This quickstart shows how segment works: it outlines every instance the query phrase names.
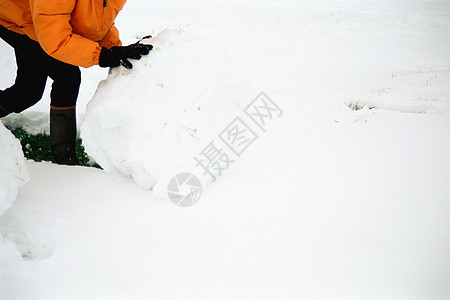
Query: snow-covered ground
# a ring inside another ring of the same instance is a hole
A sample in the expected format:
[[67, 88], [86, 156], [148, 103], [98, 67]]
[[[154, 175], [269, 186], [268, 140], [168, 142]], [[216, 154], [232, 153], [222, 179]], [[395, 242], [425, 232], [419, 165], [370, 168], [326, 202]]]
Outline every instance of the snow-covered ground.
[[[258, 1], [174, 0], [159, 2], [138, 0], [127, 3], [117, 22], [125, 43], [133, 42], [139, 37], [172, 28], [209, 39], [228, 51], [232, 60], [259, 91], [264, 91], [284, 112], [268, 123], [265, 132], [254, 126], [259, 137], [201, 196], [199, 202], [188, 208], [179, 208], [166, 199], [156, 199], [153, 192], [140, 188], [129, 178], [113, 177], [96, 169], [27, 162], [30, 180], [20, 191], [13, 205], [0, 220], [0, 299], [260, 299], [361, 298], [450, 299], [450, 38], [450, 2], [443, 0], [335, 0], [262, 0]], [[48, 90], [46, 98], [30, 111], [3, 120], [10, 125], [27, 125], [29, 131], [45, 129], [48, 121]], [[84, 80], [79, 100], [80, 122], [99, 81], [107, 76], [106, 69], [92, 68], [83, 71]], [[0, 88], [14, 82], [14, 55], [6, 44], [0, 42]], [[10, 137], [1, 131], [1, 147]], [[348, 107], [355, 104], [364, 108], [355, 112]], [[245, 101], [251, 102], [257, 93]]]
[[28, 177], [28, 171], [22, 151], [20, 143], [13, 135], [12, 133], [8, 131], [2, 123], [0, 123], [0, 157], [2, 158], [0, 161], [0, 216], [2, 216], [12, 205], [17, 196], [19, 188], [25, 184], [29, 178]]

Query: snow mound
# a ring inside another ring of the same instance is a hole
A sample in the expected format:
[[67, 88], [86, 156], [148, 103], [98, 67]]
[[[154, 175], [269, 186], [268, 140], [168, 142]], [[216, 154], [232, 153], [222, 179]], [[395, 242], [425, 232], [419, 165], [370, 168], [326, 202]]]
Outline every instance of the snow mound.
[[19, 128], [25, 131], [29, 134], [35, 135], [41, 133], [45, 133], [48, 135], [50, 134], [49, 117], [48, 111], [44, 113], [39, 111], [28, 110], [19, 114], [13, 113], [2, 119], [3, 124], [9, 128], [14, 129]]
[[137, 185], [146, 189], [152, 189], [159, 182], [166, 182], [192, 161], [195, 154], [201, 151], [232, 119], [237, 113], [244, 101], [248, 101], [251, 90], [240, 70], [234, 65], [228, 53], [220, 46], [207, 39], [194, 36], [182, 31], [166, 29], [155, 37], [142, 41], [155, 46], [150, 54], [137, 61], [132, 61], [134, 67], [131, 71], [121, 67], [113, 69], [108, 78], [100, 83], [93, 98], [89, 103], [81, 127], [81, 136], [87, 152], [110, 174], [119, 174], [133, 178]]
[[24, 183], [28, 181], [28, 171], [20, 143], [4, 125], [0, 121], [0, 198], [0, 216], [2, 216], [11, 206], [17, 195], [19, 187], [21, 187]]

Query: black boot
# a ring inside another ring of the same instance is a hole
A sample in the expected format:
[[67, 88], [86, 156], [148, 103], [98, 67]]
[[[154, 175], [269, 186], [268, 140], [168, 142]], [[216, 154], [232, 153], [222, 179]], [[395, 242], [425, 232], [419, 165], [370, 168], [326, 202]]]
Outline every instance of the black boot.
[[51, 149], [55, 163], [65, 165], [82, 165], [76, 154], [76, 140], [77, 136], [76, 117], [75, 108], [60, 109], [52, 107], [50, 111], [50, 129]]

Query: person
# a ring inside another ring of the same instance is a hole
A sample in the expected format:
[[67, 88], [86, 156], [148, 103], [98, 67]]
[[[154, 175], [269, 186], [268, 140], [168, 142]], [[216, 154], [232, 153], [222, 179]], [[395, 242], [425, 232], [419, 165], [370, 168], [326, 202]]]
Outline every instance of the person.
[[80, 67], [87, 68], [96, 65], [113, 68], [121, 65], [129, 69], [133, 67], [128, 59], [140, 59], [142, 55], [147, 55], [153, 46], [138, 43], [123, 47], [114, 23], [115, 18], [127, 0], [59, 0], [55, 1], [41, 0], [0, 0], [0, 37], [14, 48], [17, 67], [16, 79], [12, 86], [4, 90], [0, 90], [0, 119], [13, 112], [19, 113], [37, 103], [42, 97], [48, 76], [53, 80], [50, 98], [50, 137], [52, 154], [56, 163], [68, 165], [81, 165], [76, 153], [77, 128], [76, 123], [76, 105], [81, 79]]

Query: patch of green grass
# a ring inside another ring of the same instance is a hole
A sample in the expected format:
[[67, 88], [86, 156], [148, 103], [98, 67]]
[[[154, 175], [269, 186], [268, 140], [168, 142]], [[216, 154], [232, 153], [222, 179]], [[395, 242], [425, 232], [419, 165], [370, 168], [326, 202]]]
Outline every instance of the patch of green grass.
[[[22, 147], [23, 152], [26, 158], [33, 160], [37, 162], [46, 161], [53, 161], [53, 157], [51, 151], [50, 136], [44, 133], [32, 134], [27, 133], [26, 131], [20, 128], [11, 129], [10, 130], [16, 138], [20, 140]], [[81, 139], [77, 139], [77, 150], [76, 148], [77, 155], [83, 165], [99, 168], [101, 167], [96, 164], [92, 164], [89, 159], [82, 144]]]
[[[362, 104], [358, 103], [360, 102], [359, 101], [355, 102], [345, 103], [349, 109], [353, 110], [354, 111], [358, 111], [362, 109], [367, 105], [366, 103]], [[375, 108], [375, 106], [368, 106], [369, 111], [370, 110]]]

